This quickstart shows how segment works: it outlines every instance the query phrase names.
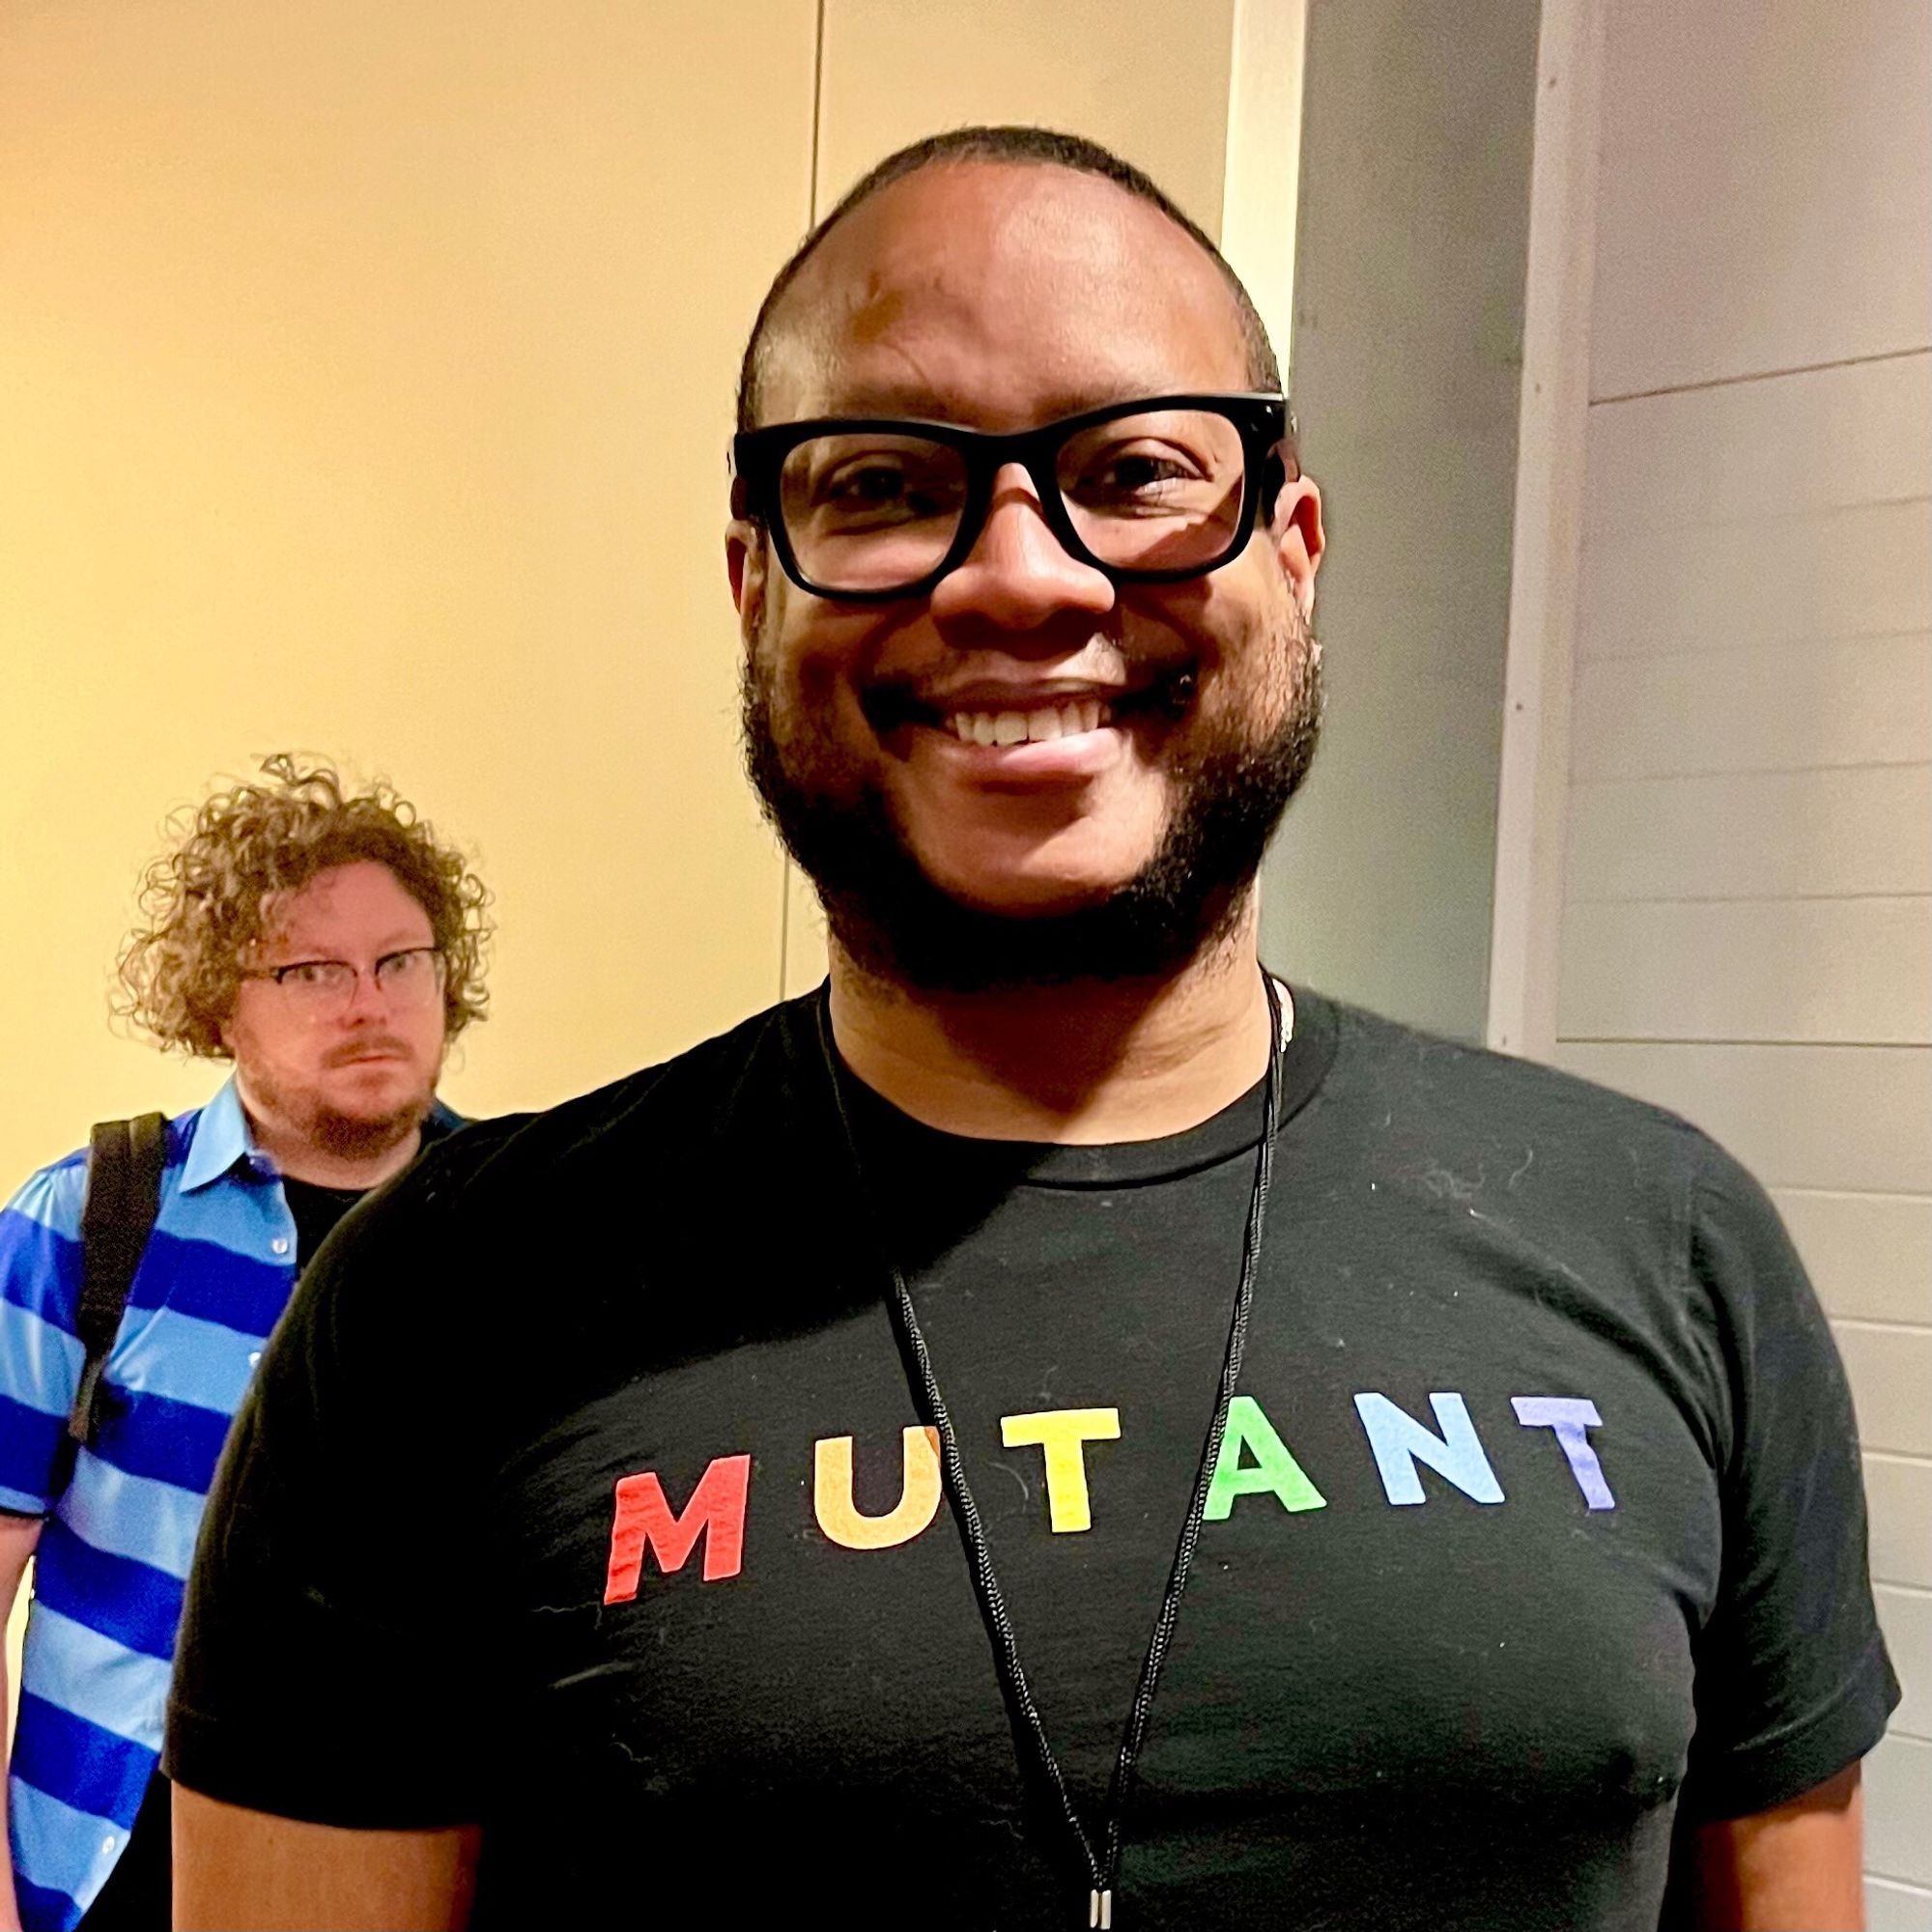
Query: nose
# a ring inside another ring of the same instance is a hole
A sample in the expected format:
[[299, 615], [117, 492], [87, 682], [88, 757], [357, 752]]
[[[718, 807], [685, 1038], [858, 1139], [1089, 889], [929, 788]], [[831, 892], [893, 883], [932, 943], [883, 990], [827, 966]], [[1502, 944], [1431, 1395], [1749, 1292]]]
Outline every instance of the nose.
[[1023, 466], [1011, 463], [995, 474], [987, 518], [970, 554], [932, 590], [929, 609], [939, 626], [984, 624], [1004, 632], [1035, 631], [1069, 615], [1085, 623], [1114, 608], [1115, 586], [1102, 572], [1069, 554], [1047, 523], [1034, 482]]
[[341, 1016], [345, 1021], [358, 1022], [366, 1017], [381, 1017], [386, 1014], [390, 997], [377, 982], [373, 968], [366, 968], [357, 972], [353, 987], [341, 1011]]

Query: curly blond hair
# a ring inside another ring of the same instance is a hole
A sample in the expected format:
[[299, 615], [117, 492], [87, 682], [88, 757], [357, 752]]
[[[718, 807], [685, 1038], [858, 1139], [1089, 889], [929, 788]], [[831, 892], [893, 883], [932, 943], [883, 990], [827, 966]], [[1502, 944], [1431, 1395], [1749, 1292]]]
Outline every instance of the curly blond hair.
[[352, 796], [331, 765], [280, 753], [262, 760], [263, 782], [241, 782], [170, 819], [171, 848], [147, 867], [138, 892], [140, 922], [119, 952], [116, 1012], [167, 1047], [201, 1058], [228, 1059], [220, 1029], [233, 1012], [247, 951], [264, 937], [273, 900], [300, 889], [329, 867], [365, 861], [383, 864], [426, 913], [446, 968], [443, 993], [447, 1039], [485, 1015], [487, 993], [482, 981], [489, 893], [459, 851], [438, 843], [432, 827], [384, 780]]

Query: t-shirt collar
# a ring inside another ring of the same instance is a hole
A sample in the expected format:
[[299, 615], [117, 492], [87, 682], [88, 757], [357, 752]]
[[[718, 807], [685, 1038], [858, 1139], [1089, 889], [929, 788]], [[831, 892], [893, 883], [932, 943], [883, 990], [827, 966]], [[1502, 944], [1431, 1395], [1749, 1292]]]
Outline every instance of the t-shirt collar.
[[[1205, 1122], [1177, 1134], [1151, 1141], [1097, 1146], [979, 1140], [951, 1134], [919, 1122], [854, 1078], [846, 1088], [858, 1132], [869, 1159], [877, 1157], [889, 1170], [1002, 1176], [1009, 1184], [1107, 1189], [1170, 1180], [1253, 1150], [1260, 1138], [1262, 1114], [1260, 1083]], [[1294, 1028], [1283, 1054], [1277, 1118], [1284, 1128], [1320, 1088], [1336, 1051], [1337, 1025], [1334, 1008], [1323, 998], [1299, 986], [1293, 988]]]

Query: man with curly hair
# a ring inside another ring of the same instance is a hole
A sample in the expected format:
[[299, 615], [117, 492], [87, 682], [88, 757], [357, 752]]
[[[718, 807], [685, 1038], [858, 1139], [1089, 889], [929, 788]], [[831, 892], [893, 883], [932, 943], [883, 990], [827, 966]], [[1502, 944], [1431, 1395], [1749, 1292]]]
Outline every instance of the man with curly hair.
[[7, 1799], [13, 1883], [0, 1890], [0, 1928], [163, 1928], [170, 1922], [170, 1793], [156, 1762], [184, 1582], [214, 1464], [256, 1361], [306, 1259], [353, 1205], [457, 1122], [434, 1093], [447, 1043], [482, 1012], [483, 886], [386, 784], [352, 794], [327, 765], [270, 757], [260, 779], [209, 798], [143, 879], [140, 925], [122, 950], [120, 1010], [167, 1048], [234, 1066], [211, 1102], [167, 1123], [158, 1210], [103, 1372], [90, 1439], [70, 1456], [65, 1427], [83, 1370], [79, 1309], [87, 1156], [78, 1152], [37, 1173], [0, 1213], [0, 1604], [11, 1608], [30, 1556], [39, 1559]]

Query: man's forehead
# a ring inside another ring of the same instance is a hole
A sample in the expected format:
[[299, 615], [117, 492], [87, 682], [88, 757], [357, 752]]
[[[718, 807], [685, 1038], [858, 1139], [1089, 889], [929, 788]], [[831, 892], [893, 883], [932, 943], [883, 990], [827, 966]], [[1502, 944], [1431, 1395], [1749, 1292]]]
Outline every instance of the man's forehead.
[[1100, 177], [1036, 163], [977, 162], [938, 164], [881, 190], [830, 232], [781, 306], [765, 345], [760, 414], [768, 422], [822, 413], [938, 414], [993, 428], [1041, 419], [1097, 403], [1163, 390], [1246, 387], [1246, 352], [1236, 305], [1218, 268], [1202, 248], [1155, 207]]
[[353, 861], [318, 871], [299, 887], [267, 895], [261, 903], [262, 943], [296, 942], [327, 934], [346, 925], [374, 925], [400, 933], [428, 923], [428, 915], [388, 867], [377, 861]]

